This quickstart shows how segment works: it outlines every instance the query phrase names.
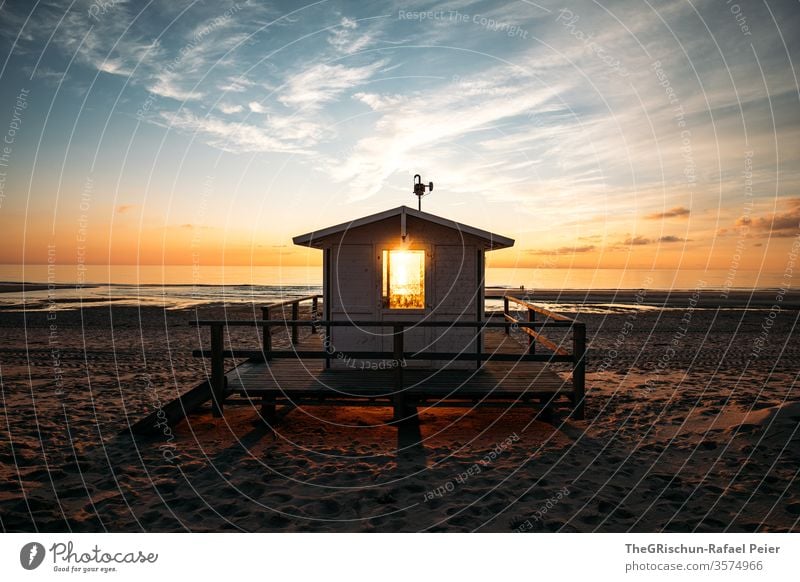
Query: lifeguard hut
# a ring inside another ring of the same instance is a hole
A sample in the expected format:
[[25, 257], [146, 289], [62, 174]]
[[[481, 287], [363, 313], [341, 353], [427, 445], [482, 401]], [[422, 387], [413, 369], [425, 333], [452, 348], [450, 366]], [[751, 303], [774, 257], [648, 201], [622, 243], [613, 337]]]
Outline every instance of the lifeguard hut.
[[[483, 321], [485, 309], [485, 252], [512, 247], [515, 242], [510, 238], [405, 206], [395, 208], [297, 236], [293, 240], [294, 244], [320, 249], [323, 253], [323, 292], [324, 320], [349, 321], [367, 320], [387, 323], [385, 328], [350, 326], [333, 328], [326, 344], [336, 353], [391, 351], [394, 339], [392, 324], [400, 321], [438, 322]], [[447, 353], [472, 354], [481, 348], [482, 334], [480, 328], [411, 326], [405, 329], [405, 349], [439, 355]], [[461, 368], [476, 364], [464, 361], [416, 360], [402, 364], [412, 367]], [[349, 361], [337, 357], [328, 361], [333, 368], [351, 366]], [[368, 361], [370, 366], [386, 367], [387, 361]]]
[[[546, 411], [570, 403], [574, 418], [584, 418], [586, 325], [533, 303], [529, 292], [504, 289], [485, 289], [485, 253], [513, 246], [513, 239], [422, 211], [402, 206], [297, 236], [293, 243], [319, 249], [323, 252], [323, 294], [292, 298], [262, 307], [262, 319], [193, 321], [194, 325], [209, 329], [210, 343], [192, 353], [211, 360], [211, 377], [134, 425], [135, 432], [159, 431], [164, 417], [173, 424], [210, 399], [214, 415], [221, 416], [226, 399], [239, 395], [247, 400], [261, 396], [263, 418], [273, 422], [277, 403], [285, 402], [292, 406], [322, 404], [393, 406], [395, 421], [415, 417], [416, 406], [534, 405]], [[259, 327], [260, 349], [232, 345], [225, 332], [231, 327]], [[434, 184], [423, 185], [418, 174], [414, 181], [414, 194], [421, 198]], [[485, 311], [488, 299], [503, 300], [503, 311]], [[225, 358], [236, 358], [241, 362], [226, 372]], [[556, 339], [546, 337], [543, 332], [550, 327], [561, 333]], [[570, 364], [571, 373], [555, 369], [552, 364]], [[277, 332], [289, 345], [272, 342]], [[300, 305], [310, 303], [310, 309], [303, 311]]]

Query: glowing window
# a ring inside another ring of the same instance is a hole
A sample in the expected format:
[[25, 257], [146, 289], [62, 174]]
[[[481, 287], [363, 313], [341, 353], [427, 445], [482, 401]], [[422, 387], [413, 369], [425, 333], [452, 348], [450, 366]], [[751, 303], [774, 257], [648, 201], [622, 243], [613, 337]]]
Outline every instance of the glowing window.
[[383, 280], [382, 293], [384, 306], [393, 309], [425, 309], [424, 300], [425, 250], [384, 250], [382, 256]]

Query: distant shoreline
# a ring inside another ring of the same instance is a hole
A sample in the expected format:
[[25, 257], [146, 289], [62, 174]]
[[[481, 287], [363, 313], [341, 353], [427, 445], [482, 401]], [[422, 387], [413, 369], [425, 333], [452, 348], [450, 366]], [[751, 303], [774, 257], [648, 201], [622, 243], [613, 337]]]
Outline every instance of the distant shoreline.
[[[0, 293], [8, 293], [28, 291], [37, 291], [46, 290], [52, 288], [74, 288], [80, 285], [78, 284], [53, 283], [23, 282], [0, 282]], [[81, 284], [80, 286], [84, 288], [95, 288], [100, 285], [93, 283], [89, 284]]]
[[[700, 289], [521, 289], [509, 287], [491, 287], [486, 289], [486, 296], [505, 294], [530, 302], [569, 306], [594, 305], [639, 308], [683, 308], [691, 304], [692, 308], [707, 309], [777, 309], [781, 311], [800, 310], [800, 291], [773, 288], [741, 289], [704, 288]], [[258, 297], [264, 293], [232, 294], [226, 298], [225, 293], [193, 297], [184, 296], [182, 292], [157, 294], [157, 296], [182, 301], [191, 299], [208, 306], [259, 303], [267, 304], [282, 298], [312, 294], [314, 286], [292, 286], [240, 284], [236, 285], [191, 284], [145, 285], [127, 284], [52, 284], [33, 282], [0, 282], [0, 294], [23, 293], [60, 289], [65, 290], [80, 288], [86, 290], [107, 287], [122, 289], [209, 289], [214, 288], [266, 290], [281, 290], [274, 298]], [[120, 307], [131, 306], [131, 301], [142, 299], [141, 306], [154, 306], [147, 299], [155, 296], [151, 293], [142, 295], [138, 294], [109, 296], [99, 291], [99, 295], [82, 298], [88, 303], [80, 308], [87, 309], [100, 303], [116, 304]], [[49, 304], [73, 303], [77, 298], [52, 297], [48, 299]], [[495, 301], [495, 310], [501, 298], [493, 298], [486, 301]], [[173, 309], [181, 307], [177, 304], [163, 306]], [[9, 305], [0, 308], [4, 311], [15, 306]]]
[[[67, 283], [52, 283], [33, 281], [0, 281], [0, 293], [45, 290], [49, 288], [95, 288], [105, 286], [127, 288], [152, 287], [202, 288], [223, 287], [284, 288], [322, 288], [322, 283], [310, 285], [277, 285], [245, 283], [228, 283], [224, 284], [206, 283], [116, 283], [105, 282]], [[551, 288], [529, 289], [498, 285], [485, 288], [487, 293], [503, 292], [519, 296], [532, 292], [539, 294], [551, 294], [558, 293], [563, 294], [637, 292], [640, 288], [633, 287], [613, 288], [600, 287], [596, 288], [571, 288], [559, 289]], [[730, 294], [763, 293], [769, 293], [778, 291], [779, 287], [735, 287], [729, 288], [708, 286], [703, 288], [704, 292], [721, 292], [726, 291]], [[695, 288], [656, 288], [651, 287], [650, 291], [654, 293], [693, 293]]]

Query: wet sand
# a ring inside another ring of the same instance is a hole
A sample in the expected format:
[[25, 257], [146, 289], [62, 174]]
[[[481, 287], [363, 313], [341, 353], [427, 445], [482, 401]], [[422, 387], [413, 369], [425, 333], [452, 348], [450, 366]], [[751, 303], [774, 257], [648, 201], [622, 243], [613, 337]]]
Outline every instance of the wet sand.
[[[54, 321], [45, 313], [0, 312], [0, 371], [2, 375], [0, 438], [0, 525], [4, 531], [581, 531], [796, 531], [800, 517], [800, 399], [796, 391], [800, 352], [796, 329], [798, 314], [788, 297], [783, 309], [771, 316], [772, 292], [760, 293], [758, 306], [730, 302], [722, 309], [688, 309], [690, 294], [668, 298], [670, 310], [592, 309], [577, 316], [588, 325], [587, 421], [576, 422], [563, 414], [545, 423], [532, 409], [419, 409], [419, 427], [395, 428], [388, 408], [313, 407], [280, 411], [280, 420], [271, 428], [259, 417], [257, 405], [227, 406], [224, 419], [213, 419], [207, 407], [158, 437], [133, 439], [125, 427], [206, 377], [206, 362], [190, 357], [204, 332], [186, 325], [198, 312], [153, 308], [103, 307], [57, 312]], [[253, 318], [254, 308], [240, 305], [232, 308], [206, 307], [199, 314], [202, 318]], [[255, 329], [237, 328], [234, 344], [258, 346]], [[618, 303], [636, 302], [634, 291]]]

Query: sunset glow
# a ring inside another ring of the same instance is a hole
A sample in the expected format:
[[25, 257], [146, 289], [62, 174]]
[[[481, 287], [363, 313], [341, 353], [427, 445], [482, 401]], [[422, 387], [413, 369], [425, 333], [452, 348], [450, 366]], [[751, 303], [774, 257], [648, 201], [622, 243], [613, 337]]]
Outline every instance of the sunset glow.
[[[3, 155], [0, 263], [44, 264], [55, 247], [59, 263], [293, 266], [320, 265], [320, 254], [290, 245], [292, 235], [416, 201], [410, 179], [417, 172], [436, 182], [436, 190], [424, 199], [425, 211], [516, 238], [516, 247], [488, 255], [488, 267], [529, 268], [747, 269], [781, 273], [800, 223], [799, 181], [800, 119], [795, 76], [789, 74], [789, 48], [774, 46], [773, 36], [745, 36], [735, 16], [716, 6], [673, 3], [668, 7], [613, 11], [588, 3], [567, 7], [514, 3], [481, 8], [471, 4], [422, 16], [425, 6], [364, 5], [354, 11], [293, 7], [291, 17], [248, 3], [190, 6], [173, 22], [174, 15], [117, 2], [88, 17], [91, 3], [78, 3], [64, 14], [41, 6], [26, 25], [27, 5], [3, 6], [3, 18], [21, 29], [20, 38], [2, 37], [10, 55], [0, 92], [8, 105]], [[797, 22], [796, 10], [774, 16], [789, 27]], [[749, 20], [770, 16], [754, 6]], [[703, 26], [712, 34], [694, 34]]]

